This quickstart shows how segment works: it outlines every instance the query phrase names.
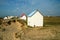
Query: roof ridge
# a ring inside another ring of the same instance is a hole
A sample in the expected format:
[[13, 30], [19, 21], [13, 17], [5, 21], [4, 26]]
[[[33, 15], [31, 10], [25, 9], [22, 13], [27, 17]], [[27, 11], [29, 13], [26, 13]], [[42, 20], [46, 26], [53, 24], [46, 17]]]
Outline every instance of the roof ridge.
[[38, 10], [35, 10], [28, 15], [28, 16], [32, 16], [34, 14], [36, 14], [34, 13]]
[[37, 11], [40, 13], [41, 13], [41, 15], [45, 16], [37, 9], [35, 10], [28, 15], [30, 17], [34, 15]]

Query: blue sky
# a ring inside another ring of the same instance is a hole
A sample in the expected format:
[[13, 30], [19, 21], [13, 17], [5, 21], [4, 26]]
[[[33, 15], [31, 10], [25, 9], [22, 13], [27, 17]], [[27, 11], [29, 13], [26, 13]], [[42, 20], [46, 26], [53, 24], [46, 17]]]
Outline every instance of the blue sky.
[[39, 9], [37, 10], [41, 11], [42, 14], [46, 16], [60, 16], [60, 0], [0, 0], [0, 17], [3, 16], [12, 16], [10, 15], [15, 16], [19, 16], [23, 13], [27, 14], [27, 15], [34, 11], [34, 10]]

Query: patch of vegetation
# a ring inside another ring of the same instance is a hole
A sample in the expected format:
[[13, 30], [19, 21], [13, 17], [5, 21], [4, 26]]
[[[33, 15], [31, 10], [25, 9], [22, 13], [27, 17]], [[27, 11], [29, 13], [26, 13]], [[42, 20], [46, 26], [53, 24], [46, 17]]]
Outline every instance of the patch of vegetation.
[[18, 19], [18, 17], [12, 17], [14, 18], [10, 18], [13, 19]]
[[3, 40], [2, 36], [1, 38], [0, 36], [0, 40]]
[[51, 22], [47, 22], [44, 24], [53, 25], [60, 25], [60, 23]]
[[55, 17], [51, 16], [49, 17], [47, 16], [45, 17], [44, 18], [44, 26], [47, 25], [60, 25], [60, 17], [57, 17], [53, 16]]
[[3, 19], [1, 16], [0, 19]]
[[1, 25], [0, 28], [1, 30]]
[[21, 20], [16, 20], [19, 22], [24, 25], [24, 24], [28, 23], [24, 20], [20, 19]]
[[19, 30], [21, 31], [15, 33], [15, 37], [18, 38], [20, 38], [22, 40], [24, 36], [24, 34], [23, 30]]
[[10, 25], [11, 25], [11, 21], [6, 22]]
[[2, 24], [0, 21], [0, 26]]
[[13, 22], [16, 22], [16, 20], [13, 20]]
[[3, 33], [6, 29], [4, 28], [2, 29]]
[[30, 28], [34, 28], [32, 26], [28, 26]]
[[0, 19], [0, 26], [2, 23], [3, 19]]

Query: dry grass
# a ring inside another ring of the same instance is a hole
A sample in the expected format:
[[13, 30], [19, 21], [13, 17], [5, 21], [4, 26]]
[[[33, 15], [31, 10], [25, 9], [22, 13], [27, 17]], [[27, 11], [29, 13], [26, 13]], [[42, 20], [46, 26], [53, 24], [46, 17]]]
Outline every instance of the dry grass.
[[59, 37], [60, 33], [59, 29], [60, 31], [60, 29], [56, 28], [56, 26], [52, 26], [54, 27], [50, 27], [40, 28], [26, 28], [28, 29], [24, 30], [24, 33], [21, 37], [21, 39], [26, 40], [60, 40], [60, 35]]
[[[9, 20], [7, 22], [6, 21], [0, 25], [0, 40], [60, 40], [60, 25], [59, 25], [60, 23], [59, 22], [60, 22], [60, 19], [59, 18], [57, 18], [53, 21], [53, 18], [47, 18], [47, 19], [44, 19], [45, 21], [44, 21], [45, 22], [45, 26], [43, 28], [40, 28], [38, 27], [36, 28], [35, 26], [33, 29], [32, 27], [25, 28], [27, 27], [26, 25], [25, 22], [24, 22], [20, 20], [17, 21], [12, 20], [9, 22]], [[51, 22], [55, 22], [51, 24]], [[57, 24], [54, 24], [54, 23], [57, 23]], [[57, 19], [59, 19], [58, 21]], [[9, 25], [8, 23], [10, 23]], [[22, 22], [20, 23], [20, 22]], [[48, 21], [49, 20], [49, 21]]]
[[45, 24], [50, 25], [60, 25], [60, 17], [44, 17], [44, 25], [47, 25]]

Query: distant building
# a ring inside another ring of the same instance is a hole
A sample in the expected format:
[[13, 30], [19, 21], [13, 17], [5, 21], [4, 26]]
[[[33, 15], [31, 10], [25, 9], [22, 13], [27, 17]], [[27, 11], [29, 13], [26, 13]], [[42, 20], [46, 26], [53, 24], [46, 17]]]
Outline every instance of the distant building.
[[5, 19], [9, 19], [6, 17], [2, 18]]
[[26, 14], [23, 13], [20, 17], [20, 19], [26, 20]]
[[36, 10], [34, 11], [27, 16], [25, 15], [22, 16], [21, 19], [27, 20], [27, 24], [30, 26], [35, 27], [39, 26], [37, 27], [43, 27], [43, 16], [39, 10]]
[[18, 17], [16, 16], [7, 16], [3, 18], [6, 19], [10, 19], [14, 17]]

